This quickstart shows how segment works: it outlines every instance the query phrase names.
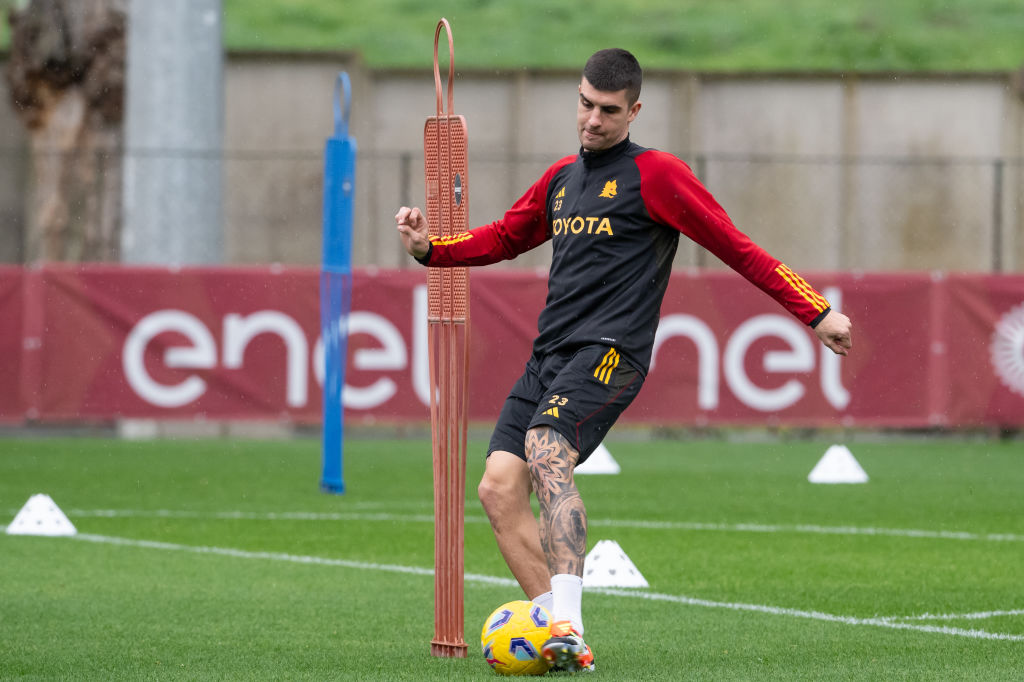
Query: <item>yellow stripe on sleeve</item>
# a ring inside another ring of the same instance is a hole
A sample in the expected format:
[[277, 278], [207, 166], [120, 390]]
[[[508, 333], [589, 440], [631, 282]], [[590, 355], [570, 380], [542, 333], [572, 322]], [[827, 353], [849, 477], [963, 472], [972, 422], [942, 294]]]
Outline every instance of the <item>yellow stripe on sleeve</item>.
[[447, 237], [437, 237], [431, 239], [432, 244], [436, 246], [446, 246], [462, 242], [473, 238], [473, 234], [470, 232], [465, 232]]
[[819, 313], [830, 307], [828, 301], [823, 297], [795, 272], [782, 263], [776, 268], [776, 272], [795, 290], [813, 306]]

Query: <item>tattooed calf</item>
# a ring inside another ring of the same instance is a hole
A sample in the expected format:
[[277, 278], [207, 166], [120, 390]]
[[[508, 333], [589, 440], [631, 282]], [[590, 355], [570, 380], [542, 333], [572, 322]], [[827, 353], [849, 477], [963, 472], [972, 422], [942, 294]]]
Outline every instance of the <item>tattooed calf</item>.
[[537, 496], [540, 508], [540, 530], [541, 542], [551, 574], [567, 573], [582, 576], [586, 546], [587, 522], [584, 505], [573, 480], [572, 472], [579, 455], [565, 438], [549, 427], [541, 426], [528, 430], [526, 440], [527, 460], [534, 490]]

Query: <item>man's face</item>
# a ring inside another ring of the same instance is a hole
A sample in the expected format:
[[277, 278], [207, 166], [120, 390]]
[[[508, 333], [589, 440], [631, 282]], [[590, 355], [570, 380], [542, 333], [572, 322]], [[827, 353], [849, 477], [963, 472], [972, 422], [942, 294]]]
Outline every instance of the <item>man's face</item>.
[[586, 151], [599, 151], [607, 149], [624, 140], [628, 134], [629, 125], [636, 117], [641, 107], [639, 100], [630, 107], [627, 98], [625, 89], [615, 92], [597, 91], [584, 76], [579, 87], [579, 100], [577, 114], [577, 122], [578, 134], [581, 145]]

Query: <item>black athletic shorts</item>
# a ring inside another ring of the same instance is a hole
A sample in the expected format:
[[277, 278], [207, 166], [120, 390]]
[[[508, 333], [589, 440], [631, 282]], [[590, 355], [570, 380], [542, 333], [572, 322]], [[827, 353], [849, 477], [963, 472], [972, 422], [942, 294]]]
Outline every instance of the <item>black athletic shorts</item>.
[[509, 451], [526, 461], [525, 440], [527, 430], [538, 425], [550, 425], [579, 452], [578, 463], [582, 463], [602, 441], [625, 408], [633, 401], [643, 384], [644, 376], [613, 347], [592, 344], [574, 352], [531, 357], [527, 363], [524, 373], [514, 386], [502, 409], [490, 441], [488, 454], [498, 450]]

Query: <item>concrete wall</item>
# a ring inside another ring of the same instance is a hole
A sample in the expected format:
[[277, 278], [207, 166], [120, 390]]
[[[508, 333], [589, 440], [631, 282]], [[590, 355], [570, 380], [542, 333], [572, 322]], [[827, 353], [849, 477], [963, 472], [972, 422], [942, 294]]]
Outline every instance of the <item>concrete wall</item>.
[[[654, 71], [646, 75], [641, 114], [631, 129], [635, 142], [675, 153], [691, 164], [740, 227], [772, 253], [797, 269], [920, 269], [1024, 271], [1024, 95], [1009, 74], [939, 75], [716, 75]], [[352, 131], [359, 144], [354, 261], [360, 265], [413, 267], [398, 245], [393, 226], [394, 211], [404, 203], [423, 204], [422, 131], [426, 117], [435, 113], [434, 84], [430, 67], [415, 71], [367, 71], [353, 55], [272, 55], [231, 54], [226, 66], [225, 187], [225, 248], [230, 263], [317, 263], [319, 259], [323, 144], [333, 127], [333, 89], [337, 72], [348, 69], [354, 84]], [[468, 120], [471, 181], [468, 190], [471, 224], [494, 220], [557, 158], [576, 151], [575, 118], [577, 71], [524, 71], [457, 74], [454, 110]], [[5, 104], [0, 112], [0, 261], [19, 261], [19, 197], [23, 196], [24, 133]], [[679, 265], [719, 265], [688, 242], [679, 250]], [[550, 252], [543, 246], [506, 267], [545, 267]]]
[[[631, 129], [635, 142], [673, 152], [689, 162], [742, 229], [780, 258], [798, 268], [996, 270], [1024, 270], [1024, 188], [1021, 183], [1024, 102], [1007, 75], [938, 76], [723, 76], [654, 72], [646, 77], [641, 114]], [[577, 148], [574, 126], [577, 74], [522, 72], [492, 76], [461, 75], [456, 82], [455, 111], [467, 116], [470, 135], [470, 218], [474, 225], [495, 219], [553, 160]], [[434, 110], [431, 74], [418, 74], [375, 73], [371, 115], [378, 124], [361, 151], [379, 159], [360, 169], [360, 180], [376, 188], [365, 218], [377, 229], [388, 225], [393, 208], [408, 197], [387, 203], [402, 154], [414, 160], [413, 201], [422, 202], [421, 121]], [[678, 263], [718, 266], [693, 245], [682, 246]], [[544, 251], [519, 258], [518, 264], [544, 265]]]
[[[0, 93], [5, 101], [0, 103], [0, 264], [21, 262], [24, 249], [24, 219], [27, 208], [28, 145], [24, 128], [11, 107], [7, 95], [5, 81], [0, 81]], [[6, 63], [0, 59], [0, 73], [6, 68]]]
[[352, 55], [326, 55], [318, 59], [243, 53], [226, 61], [225, 88], [225, 254], [231, 263], [319, 263], [322, 206], [323, 150], [326, 138], [333, 134], [334, 88], [338, 72], [345, 70], [352, 76], [355, 101], [366, 101], [364, 72]]

